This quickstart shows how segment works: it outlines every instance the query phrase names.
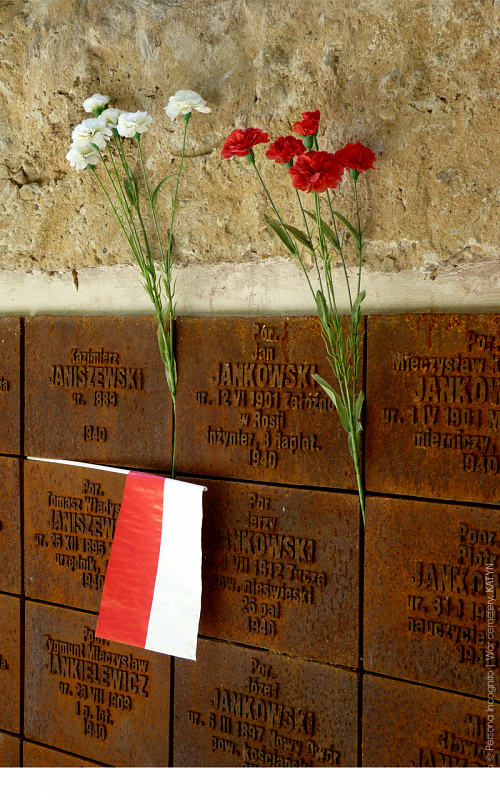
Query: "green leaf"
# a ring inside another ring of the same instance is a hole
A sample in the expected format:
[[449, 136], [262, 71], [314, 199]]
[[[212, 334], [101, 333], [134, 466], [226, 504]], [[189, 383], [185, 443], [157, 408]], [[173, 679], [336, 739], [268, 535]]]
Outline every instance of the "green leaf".
[[350, 433], [351, 429], [348, 414], [341, 397], [327, 382], [318, 375], [314, 373], [313, 377], [320, 385], [334, 403], [338, 412], [340, 421], [345, 431]]
[[351, 315], [353, 320], [357, 323], [361, 315], [361, 310], [360, 306], [366, 295], [366, 291], [364, 290], [359, 293], [354, 302], [352, 309]]
[[353, 238], [356, 250], [359, 252], [361, 246], [360, 237], [359, 233], [349, 221], [343, 215], [336, 211], [332, 209], [332, 213], [343, 222], [351, 234], [352, 238]]
[[313, 252], [313, 248], [312, 244], [310, 240], [304, 232], [298, 229], [293, 226], [283, 223], [283, 226], [304, 246], [311, 252]]
[[162, 179], [154, 190], [151, 197], [151, 203], [154, 211], [156, 208], [158, 200], [158, 195], [159, 191], [164, 183], [168, 180], [172, 178], [176, 177], [176, 175], [170, 175]]
[[292, 255], [296, 256], [296, 249], [290, 239], [283, 230], [280, 224], [274, 220], [266, 217], [266, 221], [269, 226], [276, 234], [287, 248]]
[[125, 192], [130, 203], [134, 208], [138, 208], [139, 199], [137, 183], [135, 177], [131, 175], [124, 179], [123, 183]]
[[320, 290], [318, 290], [316, 296], [316, 302], [318, 315], [322, 324], [324, 328], [328, 328], [328, 310], [325, 298], [323, 292]]
[[[323, 219], [320, 218], [321, 228], [324, 234], [333, 246], [336, 251], [340, 253], [340, 245], [337, 237], [335, 233], [327, 224]], [[312, 212], [306, 211], [304, 212], [313, 219], [317, 224], [316, 216]]]
[[361, 415], [361, 413], [365, 397], [363, 391], [360, 391], [357, 399], [355, 403], [355, 411], [356, 419], [360, 421]]

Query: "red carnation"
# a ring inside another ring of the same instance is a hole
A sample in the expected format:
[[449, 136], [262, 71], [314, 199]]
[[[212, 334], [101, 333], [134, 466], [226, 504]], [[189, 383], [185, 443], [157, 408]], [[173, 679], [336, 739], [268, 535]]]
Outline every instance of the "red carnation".
[[302, 136], [308, 136], [316, 134], [319, 126], [320, 112], [321, 111], [317, 110], [313, 112], [301, 112], [303, 120], [295, 123], [292, 130]]
[[268, 134], [257, 128], [248, 128], [244, 130], [235, 129], [227, 138], [221, 152], [221, 158], [229, 158], [233, 156], [247, 156], [256, 144], [269, 142], [269, 138]]
[[292, 176], [293, 187], [302, 191], [320, 193], [325, 191], [329, 188], [336, 188], [345, 168], [336, 160], [334, 155], [325, 151], [311, 151], [298, 157], [294, 165], [290, 167], [288, 171]]
[[343, 148], [339, 150], [335, 153], [335, 158], [347, 169], [356, 170], [359, 174], [369, 169], [375, 169], [372, 164], [376, 158], [375, 153], [359, 142], [355, 143], [349, 143]]
[[306, 148], [300, 140], [290, 135], [285, 137], [281, 136], [274, 141], [266, 153], [267, 158], [277, 163], [287, 163], [293, 160], [297, 156], [299, 156], [306, 152]]

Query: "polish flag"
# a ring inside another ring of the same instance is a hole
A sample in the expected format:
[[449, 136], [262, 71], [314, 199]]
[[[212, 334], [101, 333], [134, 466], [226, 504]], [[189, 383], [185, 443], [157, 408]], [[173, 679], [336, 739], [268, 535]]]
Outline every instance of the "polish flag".
[[202, 495], [205, 487], [140, 472], [129, 472], [127, 479], [106, 574], [96, 633], [98, 637], [196, 661], [196, 647], [201, 605], [201, 551]]

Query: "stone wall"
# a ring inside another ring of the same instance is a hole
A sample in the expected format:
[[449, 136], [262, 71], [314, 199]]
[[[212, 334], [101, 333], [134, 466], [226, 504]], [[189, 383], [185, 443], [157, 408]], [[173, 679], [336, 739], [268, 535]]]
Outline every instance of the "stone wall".
[[[0, 313], [41, 313], [48, 305], [33, 303], [33, 286], [56, 294], [50, 305], [63, 314], [75, 301], [77, 291], [99, 279], [102, 303], [111, 313], [122, 308], [116, 301], [124, 266], [132, 263], [128, 249], [91, 174], [73, 171], [65, 157], [73, 127], [86, 116], [81, 102], [95, 92], [111, 95], [113, 105], [127, 110], [146, 109], [155, 120], [143, 142], [149, 170], [158, 179], [171, 171], [181, 150], [182, 121], [170, 122], [163, 110], [169, 96], [182, 87], [197, 90], [213, 109], [210, 115], [194, 114], [189, 127], [187, 164], [182, 182], [174, 252], [187, 289], [179, 294], [183, 313], [209, 313], [209, 293], [221, 296], [235, 271], [242, 276], [241, 298], [226, 302], [229, 310], [254, 314], [252, 302], [259, 298], [257, 311], [303, 311], [303, 301], [280, 303], [279, 286], [291, 282], [307, 295], [300, 274], [264, 221], [267, 203], [246, 160], [221, 161], [220, 148], [233, 127], [261, 126], [272, 137], [288, 134], [303, 110], [321, 109], [320, 147], [332, 150], [359, 139], [377, 153], [376, 170], [359, 181], [362, 207], [367, 222], [365, 264], [371, 310], [393, 309], [394, 285], [386, 278], [404, 272], [397, 289], [401, 310], [415, 307], [415, 296], [428, 298], [435, 288], [430, 281], [441, 281], [443, 298], [436, 307], [449, 308], [460, 294], [464, 307], [476, 308], [482, 289], [484, 303], [499, 299], [495, 276], [500, 256], [498, 241], [500, 153], [497, 134], [500, 15], [499, 0], [319, 0], [280, 2], [272, 0], [112, 0], [104, 4], [90, 0], [0, 1], [0, 240]], [[283, 169], [265, 161], [263, 145], [257, 151], [266, 178], [275, 185], [277, 202], [290, 220], [294, 213], [294, 194]], [[337, 194], [339, 208], [352, 215], [354, 198], [347, 180]], [[144, 312], [147, 302], [137, 298], [135, 272], [128, 297], [132, 311]], [[167, 190], [162, 196], [166, 219], [169, 203]], [[204, 290], [198, 298], [196, 278]], [[81, 311], [92, 312], [92, 300]]]

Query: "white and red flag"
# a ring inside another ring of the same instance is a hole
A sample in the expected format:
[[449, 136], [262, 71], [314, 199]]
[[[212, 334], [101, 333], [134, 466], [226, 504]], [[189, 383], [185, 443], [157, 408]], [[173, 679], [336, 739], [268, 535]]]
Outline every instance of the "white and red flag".
[[196, 647], [201, 605], [201, 564], [202, 486], [139, 472], [129, 472], [127, 479], [106, 574], [96, 633], [98, 637], [192, 660], [196, 660]]

